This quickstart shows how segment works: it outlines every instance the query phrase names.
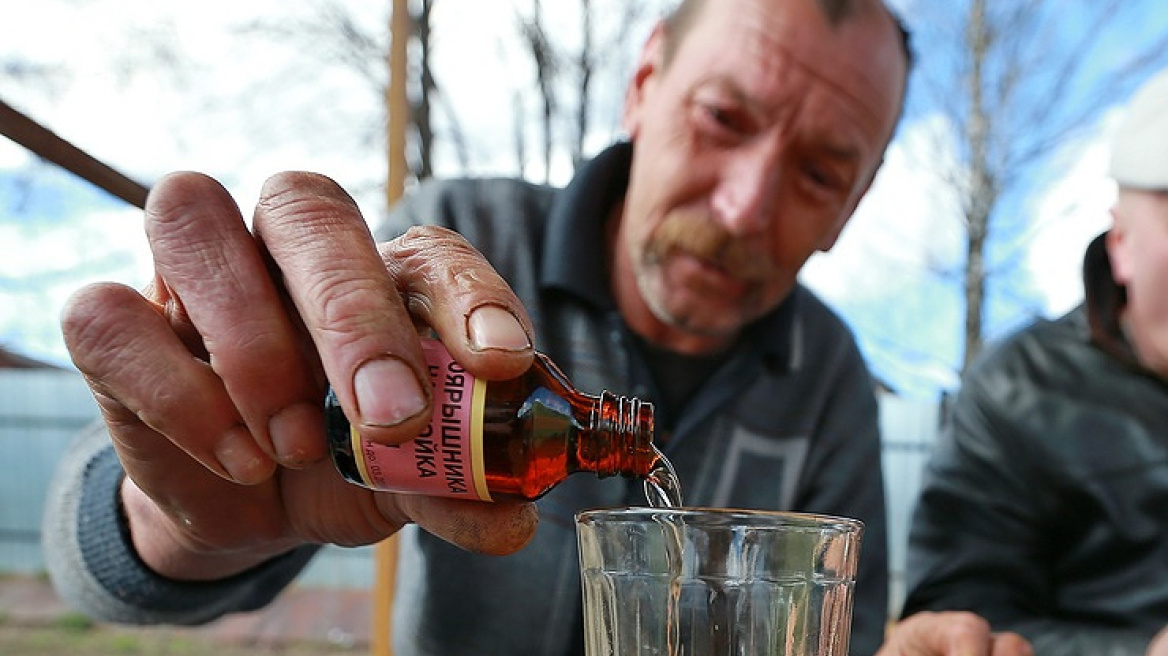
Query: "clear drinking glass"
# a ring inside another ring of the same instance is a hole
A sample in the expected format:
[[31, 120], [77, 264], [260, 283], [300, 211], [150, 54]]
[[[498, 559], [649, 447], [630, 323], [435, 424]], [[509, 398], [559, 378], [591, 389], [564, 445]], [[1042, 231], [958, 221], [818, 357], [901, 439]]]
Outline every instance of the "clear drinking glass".
[[586, 656], [658, 655], [663, 656], [844, 656], [848, 651], [854, 583], [863, 524], [857, 520], [810, 514], [694, 508], [623, 508], [580, 512], [576, 517], [582, 579]]

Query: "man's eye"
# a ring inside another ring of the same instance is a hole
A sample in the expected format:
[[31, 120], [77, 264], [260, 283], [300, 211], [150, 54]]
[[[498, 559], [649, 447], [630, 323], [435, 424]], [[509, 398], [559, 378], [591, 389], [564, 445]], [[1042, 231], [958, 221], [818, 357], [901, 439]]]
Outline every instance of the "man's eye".
[[815, 167], [805, 167], [804, 171], [807, 178], [813, 183], [819, 186], [830, 186], [831, 181], [828, 175], [823, 171]]
[[717, 104], [702, 104], [700, 107], [701, 121], [708, 129], [724, 136], [741, 136], [750, 133], [750, 124], [748, 119], [742, 112]]
[[812, 165], [804, 166], [804, 175], [810, 183], [818, 187], [826, 189], [833, 189], [838, 186], [838, 182], [835, 176], [824, 168]]
[[731, 116], [729, 112], [719, 107], [713, 106], [707, 106], [706, 111], [710, 119], [722, 126], [729, 127], [731, 126]]

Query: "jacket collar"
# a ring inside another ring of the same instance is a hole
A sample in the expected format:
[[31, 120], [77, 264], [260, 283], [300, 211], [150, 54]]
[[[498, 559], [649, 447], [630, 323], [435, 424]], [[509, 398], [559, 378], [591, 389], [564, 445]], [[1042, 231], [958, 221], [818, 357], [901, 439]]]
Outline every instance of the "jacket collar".
[[627, 142], [618, 142], [600, 153], [597, 157], [582, 165], [568, 186], [557, 195], [548, 218], [548, 228], [545, 236], [542, 281], [545, 289], [563, 291], [581, 298], [600, 310], [615, 310], [608, 277], [608, 260], [605, 225], [614, 206], [622, 199], [627, 188], [632, 156], [632, 144]]

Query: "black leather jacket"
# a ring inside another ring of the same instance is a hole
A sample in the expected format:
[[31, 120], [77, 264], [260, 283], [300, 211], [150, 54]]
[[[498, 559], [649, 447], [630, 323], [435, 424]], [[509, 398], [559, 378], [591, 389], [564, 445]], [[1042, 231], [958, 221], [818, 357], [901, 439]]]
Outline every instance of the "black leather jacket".
[[1090, 246], [1084, 267], [1087, 302], [1055, 322], [1041, 321], [994, 347], [968, 373], [930, 464], [910, 533], [906, 616], [921, 610], [971, 610], [988, 619], [996, 630], [1015, 630], [1032, 640], [1037, 654], [1142, 655], [1151, 637], [1168, 622], [1168, 382], [1139, 367], [1120, 329], [1119, 312], [1125, 301], [1123, 289], [1113, 283], [1101, 236]]

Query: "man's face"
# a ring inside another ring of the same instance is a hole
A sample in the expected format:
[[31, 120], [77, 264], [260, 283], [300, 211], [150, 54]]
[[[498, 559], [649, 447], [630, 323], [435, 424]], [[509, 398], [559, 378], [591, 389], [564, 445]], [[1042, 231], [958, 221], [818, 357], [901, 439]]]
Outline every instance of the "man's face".
[[1114, 222], [1106, 240], [1116, 282], [1126, 287], [1127, 297], [1124, 319], [1128, 334], [1143, 365], [1168, 378], [1168, 296], [1165, 292], [1168, 287], [1168, 191], [1146, 191], [1121, 189], [1118, 200], [1112, 211]]
[[830, 248], [874, 175], [898, 115], [906, 65], [895, 23], [875, 1], [833, 28], [811, 0], [711, 0], [705, 6], [668, 64], [663, 61], [663, 33], [660, 27], [647, 43], [626, 100], [625, 125], [635, 145], [629, 188], [617, 237], [614, 284], [619, 304], [633, 328], [651, 339], [684, 352], [708, 351], [724, 345], [746, 324], [777, 306], [791, 291], [801, 267], [813, 252]]

